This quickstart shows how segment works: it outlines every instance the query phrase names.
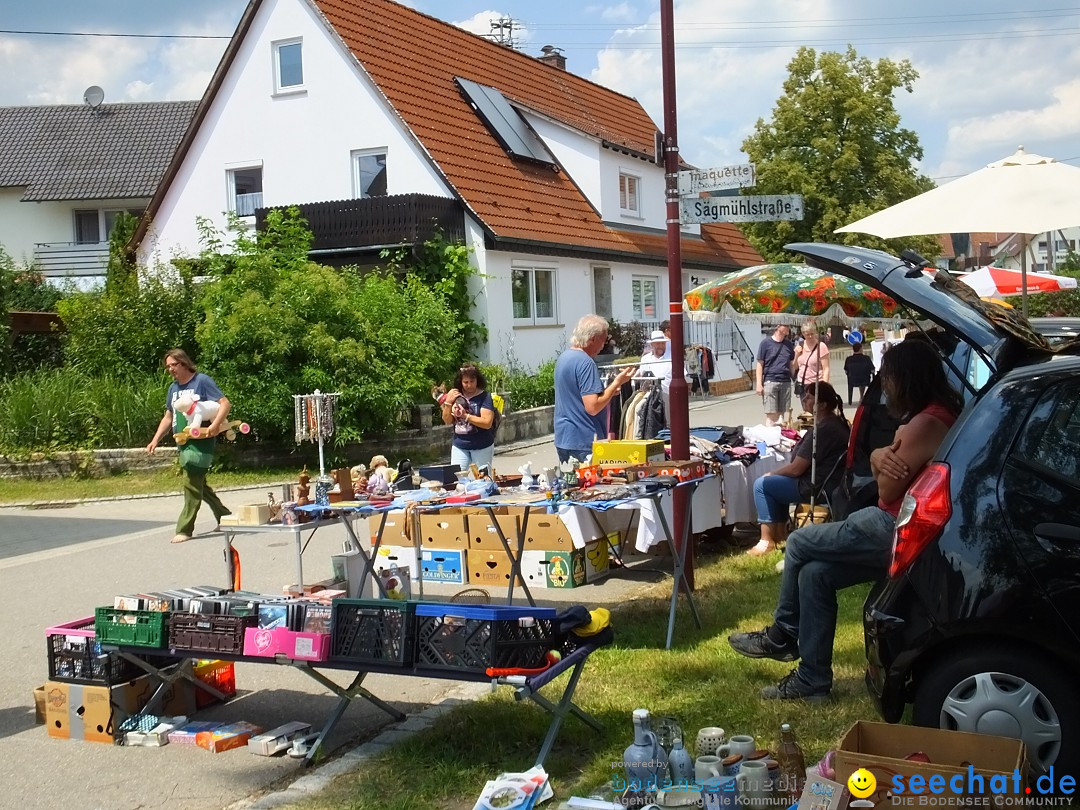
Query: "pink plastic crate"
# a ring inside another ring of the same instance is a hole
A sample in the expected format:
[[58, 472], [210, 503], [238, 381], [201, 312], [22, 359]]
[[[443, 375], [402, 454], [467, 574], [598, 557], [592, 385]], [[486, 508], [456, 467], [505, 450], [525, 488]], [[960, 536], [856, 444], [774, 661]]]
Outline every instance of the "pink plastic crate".
[[245, 631], [244, 655], [256, 657], [273, 657], [280, 654], [290, 659], [297, 660], [325, 661], [329, 657], [331, 634], [323, 634], [292, 631], [285, 628], [268, 629], [249, 627]]

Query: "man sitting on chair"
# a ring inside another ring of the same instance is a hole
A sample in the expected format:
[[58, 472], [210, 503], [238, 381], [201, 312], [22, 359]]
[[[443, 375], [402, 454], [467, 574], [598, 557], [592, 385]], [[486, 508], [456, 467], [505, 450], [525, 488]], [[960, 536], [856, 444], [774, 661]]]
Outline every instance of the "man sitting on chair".
[[961, 396], [949, 385], [939, 356], [927, 342], [906, 341], [891, 348], [884, 356], [880, 377], [889, 408], [902, 420], [891, 445], [877, 449], [871, 455], [871, 466], [879, 491], [879, 504], [855, 512], [842, 522], [807, 526], [793, 532], [787, 542], [781, 587], [773, 624], [759, 631], [733, 634], [727, 639], [734, 650], [747, 657], [792, 661], [801, 658], [800, 664], [775, 686], [761, 690], [762, 699], [802, 699], [822, 702], [830, 697], [832, 684], [832, 653], [837, 613], [837, 591], [859, 583], [873, 581], [887, 573], [896, 521], [907, 487], [934, 455], [963, 407]]

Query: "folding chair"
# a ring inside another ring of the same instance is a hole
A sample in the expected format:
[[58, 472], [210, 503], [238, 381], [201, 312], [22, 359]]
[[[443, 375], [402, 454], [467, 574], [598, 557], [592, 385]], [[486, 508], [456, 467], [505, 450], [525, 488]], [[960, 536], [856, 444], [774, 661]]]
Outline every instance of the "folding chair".
[[[810, 523], [820, 523], [831, 522], [833, 513], [832, 501], [837, 484], [832, 487], [823, 486], [813, 489], [809, 503], [796, 504], [794, 523], [794, 528], [798, 529]], [[841, 454], [836, 460], [826, 476], [821, 480], [827, 484], [831, 481], [845, 460], [845, 456]]]

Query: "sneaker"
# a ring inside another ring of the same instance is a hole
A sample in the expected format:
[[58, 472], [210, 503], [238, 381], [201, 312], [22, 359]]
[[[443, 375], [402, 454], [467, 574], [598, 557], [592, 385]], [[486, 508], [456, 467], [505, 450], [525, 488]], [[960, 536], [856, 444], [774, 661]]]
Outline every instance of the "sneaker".
[[802, 700], [813, 703], [821, 703], [831, 699], [831, 689], [815, 689], [805, 684], [798, 676], [798, 671], [796, 667], [775, 686], [763, 688], [760, 695], [763, 700]]
[[796, 661], [799, 657], [797, 639], [789, 639], [783, 643], [774, 642], [768, 633], [769, 627], [759, 631], [732, 634], [728, 638], [729, 645], [737, 652], [747, 657], [754, 658], [769, 658], [784, 662]]

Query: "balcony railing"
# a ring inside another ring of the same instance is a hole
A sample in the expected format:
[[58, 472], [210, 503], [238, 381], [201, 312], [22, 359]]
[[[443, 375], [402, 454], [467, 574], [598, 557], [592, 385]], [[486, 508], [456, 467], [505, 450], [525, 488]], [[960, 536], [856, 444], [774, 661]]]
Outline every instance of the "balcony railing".
[[34, 255], [35, 264], [44, 276], [52, 277], [77, 276], [75, 277], [102, 276], [106, 274], [109, 256], [109, 242], [84, 243], [66, 242], [35, 244]]
[[[456, 199], [420, 194], [407, 194], [380, 197], [300, 204], [296, 205], [314, 235], [312, 252], [347, 251], [406, 244], [423, 244], [440, 231], [448, 241], [465, 241], [464, 210]], [[255, 212], [257, 228], [262, 228], [267, 214], [273, 208], [260, 208]]]

